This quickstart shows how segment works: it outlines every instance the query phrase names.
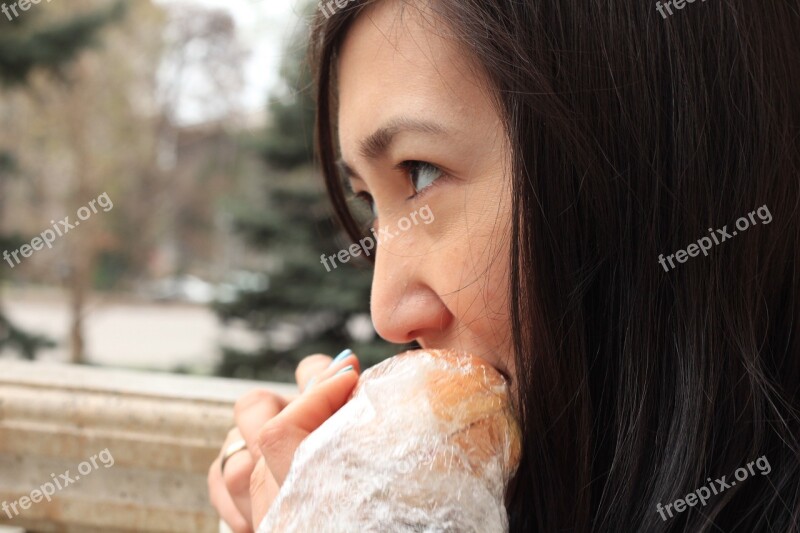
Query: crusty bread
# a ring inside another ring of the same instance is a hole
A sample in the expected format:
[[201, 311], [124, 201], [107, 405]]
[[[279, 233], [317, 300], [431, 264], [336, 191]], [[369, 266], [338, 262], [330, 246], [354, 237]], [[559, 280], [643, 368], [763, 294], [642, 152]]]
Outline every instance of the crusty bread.
[[[510, 408], [506, 381], [500, 373], [486, 361], [473, 355], [447, 350], [415, 350], [399, 354], [395, 358], [415, 358], [431, 356], [441, 363], [439, 368], [434, 368], [427, 373], [425, 390], [435, 416], [449, 424], [452, 432], [449, 436], [466, 452], [472, 472], [482, 476], [483, 468], [490, 456], [503, 447], [503, 440], [510, 436], [503, 460], [507, 469], [515, 470], [521, 454], [520, 430]], [[368, 374], [361, 377], [361, 381], [372, 379]]]
[[512, 413], [505, 379], [490, 365], [478, 357], [447, 350], [417, 350], [402, 353], [363, 372], [347, 404], [302, 442], [295, 454], [290, 471], [258, 532], [358, 531], [427, 532], [506, 532], [508, 524], [504, 501], [507, 484], [516, 470], [521, 454], [521, 433]]

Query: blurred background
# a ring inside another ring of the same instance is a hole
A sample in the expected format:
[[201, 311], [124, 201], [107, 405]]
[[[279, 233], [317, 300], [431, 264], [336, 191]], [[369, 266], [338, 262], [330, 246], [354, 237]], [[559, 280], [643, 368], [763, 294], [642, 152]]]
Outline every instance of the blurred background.
[[[0, 252], [19, 252], [0, 261], [0, 360], [19, 359], [276, 381], [292, 381], [298, 360], [315, 352], [334, 354], [350, 346], [367, 367], [399, 351], [376, 336], [369, 317], [370, 269], [353, 261], [328, 272], [319, 260], [349, 244], [333, 222], [322, 180], [312, 163], [313, 100], [305, 58], [308, 21], [317, 5], [295, 0], [57, 0], [10, 9], [0, 15]], [[81, 222], [46, 246], [33, 240], [48, 230], [61, 229], [64, 217]], [[75, 215], [94, 201], [102, 207], [84, 220]]]

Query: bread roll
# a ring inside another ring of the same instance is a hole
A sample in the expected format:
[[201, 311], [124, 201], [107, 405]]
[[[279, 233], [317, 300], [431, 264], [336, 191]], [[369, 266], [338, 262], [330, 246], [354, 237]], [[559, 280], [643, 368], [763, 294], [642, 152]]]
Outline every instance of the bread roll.
[[487, 533], [508, 531], [508, 521], [504, 503], [506, 486], [517, 467], [521, 451], [520, 430], [511, 412], [506, 381], [491, 365], [476, 357], [447, 350], [419, 350], [402, 353], [363, 372], [347, 404], [302, 442], [296, 451], [288, 476], [258, 531], [265, 532], [466, 532]]

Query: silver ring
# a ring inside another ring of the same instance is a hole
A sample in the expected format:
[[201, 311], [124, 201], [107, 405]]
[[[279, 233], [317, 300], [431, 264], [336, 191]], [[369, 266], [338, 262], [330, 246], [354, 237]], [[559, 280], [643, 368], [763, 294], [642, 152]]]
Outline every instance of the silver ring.
[[220, 468], [222, 473], [224, 474], [224, 467], [227, 461], [235, 454], [243, 450], [247, 450], [247, 445], [245, 439], [240, 439], [229, 444], [221, 458], [221, 464]]

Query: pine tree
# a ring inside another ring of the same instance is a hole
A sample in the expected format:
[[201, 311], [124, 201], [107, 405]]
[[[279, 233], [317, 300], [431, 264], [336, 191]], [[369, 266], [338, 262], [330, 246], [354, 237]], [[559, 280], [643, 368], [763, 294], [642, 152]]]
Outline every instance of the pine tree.
[[365, 369], [400, 350], [376, 338], [358, 343], [348, 332], [348, 324], [353, 318], [368, 315], [371, 273], [366, 263], [339, 265], [329, 271], [320, 261], [321, 254], [331, 255], [349, 243], [335, 223], [321, 180], [312, 167], [313, 145], [314, 106], [310, 93], [310, 76], [304, 62], [305, 52], [303, 46], [295, 44], [284, 57], [280, 76], [292, 90], [289, 98], [273, 97], [268, 106], [271, 123], [257, 147], [267, 166], [268, 197], [262, 210], [237, 217], [237, 226], [251, 245], [262, 249], [278, 259], [278, 266], [268, 272], [269, 285], [266, 290], [241, 294], [234, 302], [215, 306], [222, 320], [244, 319], [252, 330], [264, 332], [278, 327], [297, 333], [296, 341], [289, 346], [266, 345], [256, 353], [244, 353], [228, 348], [223, 348], [223, 359], [217, 370], [218, 375], [286, 381], [293, 381], [295, 367], [303, 357], [315, 353], [335, 354], [346, 347], [354, 349]]
[[43, 68], [58, 72], [70, 62], [83, 50], [89, 46], [97, 45], [99, 31], [109, 23], [120, 18], [124, 13], [124, 3], [120, 1], [105, 9], [78, 16], [66, 21], [40, 26], [35, 24], [35, 12], [28, 12], [9, 21], [5, 18], [0, 17], [0, 82], [6, 85], [23, 84], [34, 69]]

